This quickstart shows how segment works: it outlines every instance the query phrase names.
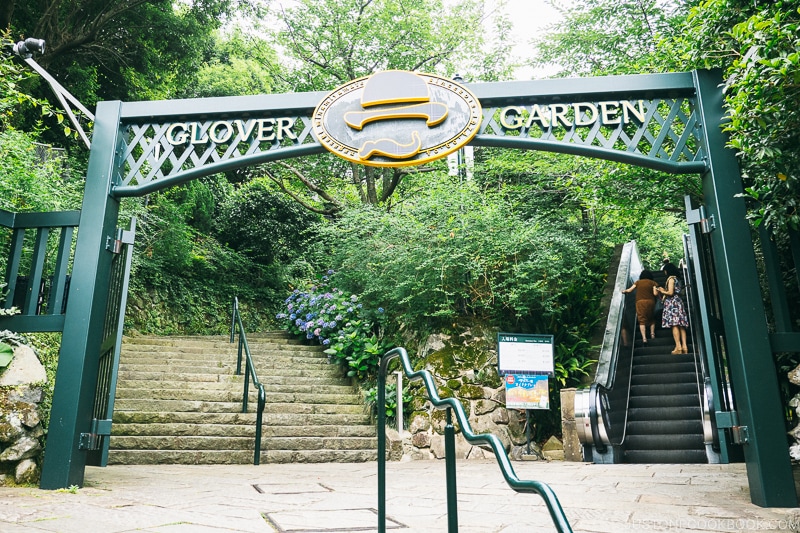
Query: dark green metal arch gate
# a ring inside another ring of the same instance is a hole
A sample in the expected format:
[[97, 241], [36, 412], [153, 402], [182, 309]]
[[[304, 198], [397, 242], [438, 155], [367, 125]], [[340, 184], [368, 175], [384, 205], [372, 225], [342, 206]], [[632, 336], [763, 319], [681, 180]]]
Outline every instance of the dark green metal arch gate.
[[[725, 147], [719, 72], [696, 71], [687, 73], [473, 84], [464, 85], [477, 97], [483, 109], [483, 122], [470, 144], [558, 152], [616, 161], [677, 174], [698, 174], [702, 176], [706, 218], [715, 220], [711, 235], [733, 387], [737, 403], [736, 418], [749, 436], [743, 447], [753, 503], [763, 506], [792, 507], [797, 503], [786, 441], [781, 403], [744, 201], [735, 196], [742, 191], [740, 172], [733, 152]], [[92, 431], [92, 410], [112, 255], [107, 248], [108, 239], [114, 239], [121, 197], [134, 197], [217, 172], [281, 159], [325, 152], [312, 130], [312, 114], [326, 93], [301, 93], [154, 102], [99, 102], [97, 109], [66, 315], [41, 487], [49, 490], [82, 484], [88, 455], [79, 442]], [[510, 106], [593, 104], [642, 100], [643, 120], [616, 125], [599, 121], [585, 127], [512, 127], [499, 115]], [[290, 116], [292, 134], [264, 142], [249, 141], [242, 131], [255, 126], [252, 121]], [[198, 142], [175, 143], [176, 125]], [[200, 141], [215, 129], [224, 142]], [[235, 128], [221, 122], [238, 120]]]

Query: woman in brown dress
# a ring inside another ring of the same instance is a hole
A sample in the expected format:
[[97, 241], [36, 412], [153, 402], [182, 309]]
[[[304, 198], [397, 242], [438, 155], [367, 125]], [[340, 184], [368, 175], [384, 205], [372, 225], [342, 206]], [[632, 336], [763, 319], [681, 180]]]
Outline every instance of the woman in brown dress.
[[643, 341], [643, 344], [647, 344], [647, 331], [649, 327], [651, 339], [655, 337], [655, 324], [654, 315], [656, 299], [655, 292], [655, 288], [659, 286], [653, 279], [653, 275], [651, 271], [647, 270], [642, 270], [639, 280], [635, 281], [629, 288], [621, 291], [626, 294], [636, 290], [635, 299], [635, 304], [638, 322]]

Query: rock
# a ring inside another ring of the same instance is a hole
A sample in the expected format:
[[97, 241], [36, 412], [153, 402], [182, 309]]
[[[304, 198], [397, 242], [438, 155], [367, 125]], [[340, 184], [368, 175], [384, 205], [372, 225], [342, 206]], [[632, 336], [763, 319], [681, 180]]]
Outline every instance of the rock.
[[31, 404], [40, 404], [44, 395], [42, 387], [36, 386], [25, 385], [23, 386], [18, 386], [8, 389], [7, 396], [9, 401], [18, 402], [23, 402]]
[[20, 461], [26, 459], [36, 456], [41, 450], [41, 446], [37, 439], [27, 437], [23, 437], [15, 442], [13, 445], [5, 449], [0, 455], [0, 462]]
[[31, 459], [25, 459], [18, 463], [15, 472], [15, 482], [18, 484], [38, 484], [40, 475], [40, 471], [36, 462]]
[[474, 446], [468, 453], [467, 459], [487, 459], [494, 458], [494, 452], [489, 449], [485, 450], [481, 447]]
[[504, 385], [495, 391], [491, 397], [491, 399], [501, 405], [505, 405], [506, 401], [506, 390]]
[[507, 409], [495, 409], [491, 414], [491, 420], [496, 424], [505, 425], [509, 425], [509, 417]]
[[524, 411], [514, 410], [506, 410], [509, 420], [507, 425], [509, 433], [513, 443], [519, 445], [527, 443], [527, 436], [525, 430], [526, 416]]
[[430, 446], [431, 440], [430, 435], [425, 432], [420, 432], [414, 434], [411, 439], [411, 443], [417, 448], [426, 448]]
[[427, 431], [431, 426], [430, 420], [427, 414], [415, 414], [412, 418], [408, 428], [408, 431], [413, 434], [419, 433], [420, 432]]
[[788, 378], [791, 383], [796, 385], [800, 385], [800, 365], [796, 367], [791, 371], [787, 374]]
[[549, 460], [564, 460], [564, 450], [563, 445], [559, 439], [552, 435], [542, 447], [542, 455]]
[[530, 453], [528, 453], [528, 448], [527, 444], [518, 446], [513, 446], [509, 452], [509, 459], [518, 461], [543, 460], [544, 458], [541, 451], [538, 446], [531, 442], [530, 447]]
[[10, 364], [0, 376], [0, 386], [8, 386], [25, 385], [37, 383], [42, 383], [47, 381], [47, 377], [45, 369], [34, 352], [30, 347], [23, 345], [14, 347], [14, 357]]
[[16, 441], [25, 434], [25, 430], [18, 412], [16, 412], [13, 407], [7, 412], [0, 414], [0, 443], [9, 444]]
[[417, 354], [421, 357], [425, 357], [431, 353], [443, 349], [445, 346], [445, 340], [449, 340], [449, 335], [441, 334], [433, 334], [428, 337], [423, 345], [419, 349]]
[[490, 400], [484, 398], [478, 400], [474, 402], [473, 407], [473, 413], [478, 416], [487, 414], [493, 412], [498, 406], [498, 404]]
[[[430, 450], [434, 457], [438, 459], [443, 459], [446, 457], [445, 450], [445, 440], [443, 435], [434, 434], [431, 439], [431, 443]], [[473, 446], [466, 441], [460, 433], [455, 439], [455, 451], [456, 459], [466, 459], [469, 455]]]
[[469, 399], [484, 399], [483, 387], [475, 385], [462, 385], [459, 389], [458, 394], [460, 398]]
[[40, 417], [38, 413], [35, 409], [30, 409], [32, 410], [27, 410], [21, 413], [21, 422], [26, 428], [31, 429], [35, 428], [40, 422]]

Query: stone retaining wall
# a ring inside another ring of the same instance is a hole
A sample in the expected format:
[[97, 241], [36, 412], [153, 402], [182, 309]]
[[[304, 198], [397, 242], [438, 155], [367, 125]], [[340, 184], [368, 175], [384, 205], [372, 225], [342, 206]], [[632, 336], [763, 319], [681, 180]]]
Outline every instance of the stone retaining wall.
[[14, 358], [10, 365], [0, 375], [0, 485], [23, 484], [33, 484], [38, 485], [40, 477], [40, 467], [43, 451], [42, 443], [44, 434], [40, 418], [39, 407], [43, 397], [42, 383], [46, 382], [46, 373], [34, 351], [26, 346], [17, 346], [14, 350]]
[[[530, 454], [525, 430], [526, 416], [524, 410], [505, 408], [505, 386], [497, 372], [496, 350], [490, 341], [492, 334], [473, 334], [469, 331], [457, 337], [440, 334], [430, 336], [418, 352], [425, 368], [433, 376], [440, 398], [456, 397], [463, 406], [473, 433], [492, 433], [498, 437], [511, 459], [563, 459], [563, 450], [558, 439], [552, 439], [545, 448], [555, 448], [545, 452], [534, 443], [530, 443]], [[445, 410], [435, 410], [421, 381], [406, 385], [414, 394], [408, 425], [402, 436], [392, 429], [387, 433], [393, 449], [402, 446], [402, 460], [440, 459], [445, 457], [444, 446]], [[494, 458], [490, 446], [472, 446], [461, 435], [457, 420], [453, 417], [456, 434], [456, 455], [458, 459]]]

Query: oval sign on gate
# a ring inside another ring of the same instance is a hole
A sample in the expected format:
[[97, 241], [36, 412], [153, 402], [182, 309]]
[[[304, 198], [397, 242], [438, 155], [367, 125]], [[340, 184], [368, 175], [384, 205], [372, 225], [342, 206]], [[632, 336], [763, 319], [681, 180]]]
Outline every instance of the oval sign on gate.
[[371, 76], [354, 80], [330, 92], [315, 109], [313, 117], [313, 129], [318, 141], [330, 151], [349, 161], [365, 165], [380, 167], [396, 167], [422, 164], [444, 157], [469, 143], [476, 134], [481, 124], [482, 112], [478, 99], [466, 88], [451, 80], [434, 75], [395, 70], [379, 72]]

